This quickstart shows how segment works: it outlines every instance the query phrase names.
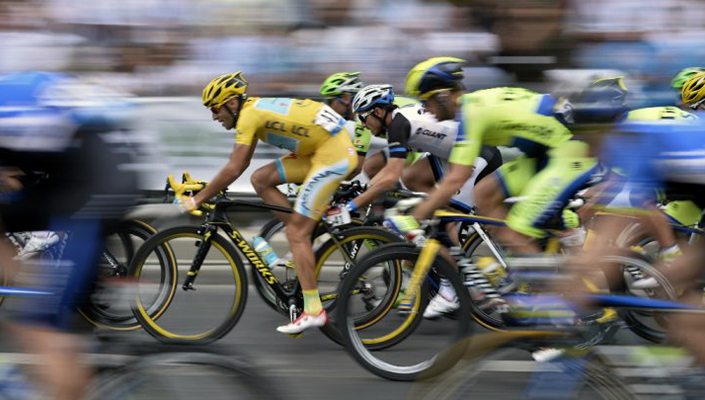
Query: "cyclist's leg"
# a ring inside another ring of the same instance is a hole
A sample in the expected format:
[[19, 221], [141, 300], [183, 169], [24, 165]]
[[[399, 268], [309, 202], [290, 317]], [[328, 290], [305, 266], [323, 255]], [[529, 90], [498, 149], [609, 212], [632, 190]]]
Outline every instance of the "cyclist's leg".
[[[436, 178], [431, 161], [430, 156], [425, 156], [425, 155], [417, 159], [406, 168], [405, 168], [401, 179], [404, 186], [410, 190], [420, 192], [430, 192], [433, 188], [438, 179]], [[412, 154], [419, 154], [417, 153], [409, 153]]]
[[491, 174], [487, 175], [478, 181], [474, 188], [474, 197], [478, 212], [481, 215], [499, 219], [505, 219], [507, 214], [507, 207], [503, 204], [504, 200], [510, 197], [518, 196], [523, 190], [526, 184], [537, 171], [537, 160], [535, 159], [522, 156], [508, 163], [504, 164]]
[[[547, 166], [527, 183], [521, 195], [525, 198], [513, 206], [507, 217], [507, 225], [511, 230], [505, 229], [505, 239], [514, 240], [513, 247], [520, 252], [539, 252], [538, 246], [530, 242], [529, 238], [543, 238], [546, 234], [545, 229], [549, 228], [558, 229], [564, 229], [563, 209], [579, 189], [584, 187], [596, 170], [596, 159], [588, 157], [573, 157], [568, 150], [572, 150], [571, 146], [581, 147], [580, 142], [571, 141], [556, 149], [552, 150], [552, 156]], [[564, 146], [566, 150], [566, 157], [562, 153]]]
[[362, 169], [369, 179], [373, 178], [383, 169], [386, 164], [386, 156], [384, 150], [382, 150], [367, 157], [364, 162]]
[[[298, 156], [292, 153], [284, 156], [256, 170], [251, 177], [251, 183], [259, 196], [263, 199], [265, 203], [283, 207], [290, 208], [291, 206], [287, 198], [276, 186], [285, 183], [292, 183], [299, 184], [303, 182], [311, 166], [310, 156]], [[277, 218], [286, 223], [289, 219], [291, 214], [274, 212]]]
[[502, 160], [500, 152], [496, 147], [488, 146], [483, 146], [479, 157], [475, 160], [473, 174], [463, 186], [458, 193], [451, 198], [451, 203], [465, 212], [469, 212], [475, 204], [474, 195], [476, 185], [484, 178], [490, 175], [502, 166]]
[[65, 246], [62, 259], [52, 261], [52, 265], [23, 266], [16, 285], [29, 287], [49, 294], [32, 298], [14, 299], [8, 302], [8, 309], [14, 317], [10, 328], [21, 346], [32, 352], [42, 356], [42, 363], [37, 366], [42, 372], [37, 376], [44, 381], [44, 387], [54, 391], [51, 396], [58, 399], [75, 399], [80, 397], [90, 378], [90, 370], [79, 359], [81, 341], [77, 336], [68, 331], [75, 315], [76, 307], [88, 294], [102, 246], [100, 222], [94, 221], [72, 221], [62, 220], [51, 226], [52, 230], [71, 232]]
[[330, 199], [339, 185], [356, 167], [357, 157], [349, 137], [345, 135], [338, 135], [327, 140], [311, 157], [311, 167], [296, 201], [294, 208], [295, 212], [291, 217], [287, 225], [286, 234], [293, 254], [296, 272], [304, 292], [304, 313], [300, 319], [288, 325], [277, 328], [280, 332], [293, 334], [297, 334], [310, 327], [321, 326], [327, 322], [327, 318], [320, 302], [315, 273], [315, 258], [310, 240], [311, 233], [322, 216], [325, 212]]

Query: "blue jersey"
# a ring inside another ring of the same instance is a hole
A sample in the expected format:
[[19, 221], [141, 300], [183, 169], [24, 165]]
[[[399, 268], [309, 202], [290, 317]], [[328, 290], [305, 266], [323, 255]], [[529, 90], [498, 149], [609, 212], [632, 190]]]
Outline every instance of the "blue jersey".
[[613, 168], [618, 168], [627, 176], [634, 187], [644, 190], [661, 189], [666, 182], [674, 182], [701, 185], [705, 185], [705, 122], [699, 118], [688, 123], [632, 122], [627, 121], [619, 126], [616, 134], [605, 141], [602, 154], [604, 161]]
[[75, 134], [80, 128], [93, 127], [105, 131], [110, 129], [111, 125], [124, 122], [118, 118], [114, 118], [120, 111], [130, 107], [122, 98], [106, 96], [107, 90], [83, 83], [78, 79], [67, 74], [44, 72], [23, 72], [11, 74], [0, 75], [0, 148], [23, 152], [32, 152], [63, 151], [69, 147]]

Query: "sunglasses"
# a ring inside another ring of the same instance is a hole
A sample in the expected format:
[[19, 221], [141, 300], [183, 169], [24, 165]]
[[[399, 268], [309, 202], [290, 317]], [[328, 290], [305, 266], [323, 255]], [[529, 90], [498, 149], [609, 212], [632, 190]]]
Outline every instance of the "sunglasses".
[[212, 113], [217, 114], [219, 113], [220, 107], [211, 107], [210, 109]]
[[691, 105], [690, 108], [694, 111], [695, 111], [699, 110], [701, 106], [705, 103], [705, 99], [703, 99]]
[[368, 110], [370, 111], [359, 113], [358, 116], [359, 120], [364, 124], [366, 123], [366, 119], [371, 115], [373, 114], [374, 110], [375, 109]]

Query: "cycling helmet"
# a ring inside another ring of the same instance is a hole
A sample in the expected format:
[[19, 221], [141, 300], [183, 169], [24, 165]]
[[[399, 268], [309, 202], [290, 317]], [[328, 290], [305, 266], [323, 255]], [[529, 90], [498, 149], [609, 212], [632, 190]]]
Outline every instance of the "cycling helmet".
[[689, 105], [693, 109], [697, 109], [705, 100], [705, 72], [702, 72], [695, 75], [684, 84], [682, 88], [682, 100], [684, 104]]
[[203, 105], [208, 108], [219, 107], [226, 103], [229, 100], [237, 96], [244, 96], [248, 84], [247, 80], [243, 77], [241, 71], [236, 71], [238, 72], [221, 75], [213, 79], [203, 90]]
[[682, 70], [675, 76], [671, 82], [671, 87], [676, 90], [680, 91], [685, 83], [691, 78], [698, 73], [705, 72], [705, 68], [697, 67], [689, 67], [691, 68], [686, 68]]
[[377, 106], [388, 105], [393, 104], [395, 97], [393, 87], [390, 85], [370, 85], [361, 89], [354, 97], [352, 105], [354, 113], [359, 113], [367, 111]]
[[359, 76], [360, 72], [340, 72], [331, 75], [324, 81], [320, 89], [320, 94], [327, 97], [338, 96], [345, 93], [354, 94], [358, 92], [363, 86], [363, 85], [358, 76]]
[[405, 87], [405, 91], [407, 95], [419, 98], [423, 100], [427, 99], [437, 92], [446, 89], [452, 89], [460, 86], [464, 76], [462, 66], [466, 60], [450, 57], [433, 57], [418, 64], [411, 69], [406, 78]]
[[582, 91], [572, 103], [574, 108], [574, 118], [577, 123], [598, 123], [613, 122], [625, 116], [628, 109], [626, 99], [628, 91], [623, 81], [623, 77], [616, 77], [599, 79], [592, 82]]

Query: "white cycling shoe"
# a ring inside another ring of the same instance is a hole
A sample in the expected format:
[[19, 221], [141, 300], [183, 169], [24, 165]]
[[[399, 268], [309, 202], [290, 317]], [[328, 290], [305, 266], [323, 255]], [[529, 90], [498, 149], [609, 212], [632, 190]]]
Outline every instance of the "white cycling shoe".
[[321, 310], [320, 314], [314, 315], [308, 314], [304, 312], [294, 321], [286, 325], [279, 326], [276, 331], [286, 334], [293, 335], [297, 335], [310, 328], [315, 327], [322, 327], [329, 321], [325, 310]]
[[633, 288], [640, 289], [651, 289], [658, 288], [659, 284], [657, 280], [656, 279], [652, 277], [647, 277], [649, 278], [645, 278], [634, 281], [630, 286]]
[[429, 319], [434, 319], [439, 317], [443, 315], [450, 314], [459, 308], [459, 303], [457, 297], [453, 300], [448, 300], [438, 293], [429, 303], [424, 312], [423, 317]]

